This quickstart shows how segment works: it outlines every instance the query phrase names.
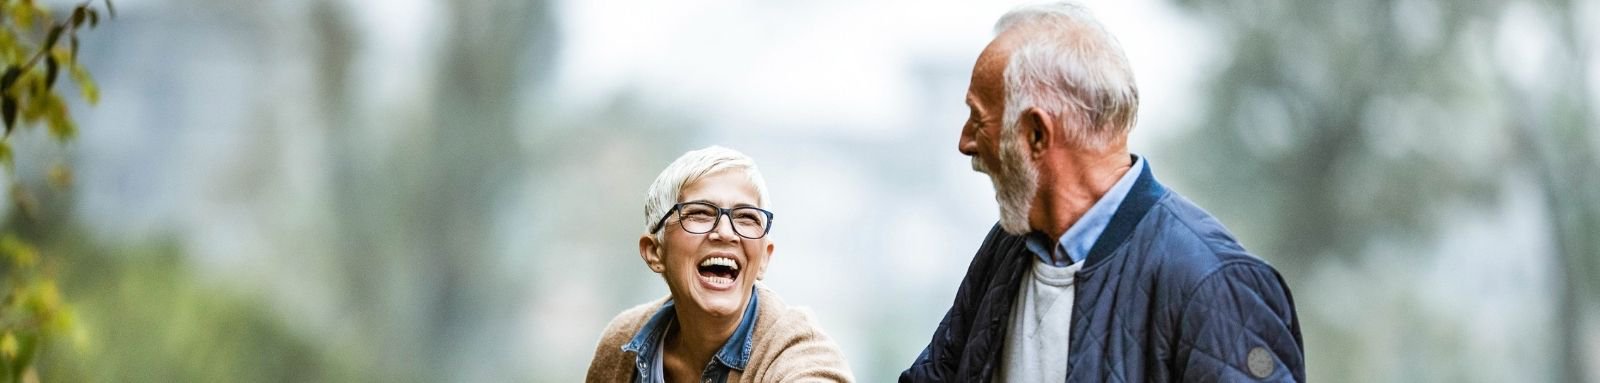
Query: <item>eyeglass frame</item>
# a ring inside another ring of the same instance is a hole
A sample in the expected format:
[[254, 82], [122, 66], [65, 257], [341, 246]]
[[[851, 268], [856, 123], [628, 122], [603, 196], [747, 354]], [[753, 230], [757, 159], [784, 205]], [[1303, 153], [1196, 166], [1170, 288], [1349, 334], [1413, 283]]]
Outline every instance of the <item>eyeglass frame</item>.
[[766, 216], [766, 222], [760, 236], [752, 238], [739, 232], [736, 227], [731, 227], [732, 231], [739, 237], [753, 240], [763, 238], [770, 233], [774, 220], [774, 213], [758, 207], [750, 206], [738, 206], [731, 208], [724, 208], [708, 202], [694, 201], [676, 203], [669, 209], [653, 227], [650, 233], [654, 234], [663, 230], [666, 222], [674, 213], [681, 213], [681, 206], [689, 204], [695, 204], [709, 206], [717, 211], [712, 226], [704, 232], [694, 233], [685, 228], [684, 231], [691, 234], [705, 234], [715, 231], [719, 226], [723, 216], [727, 217], [731, 226], [734, 219], [731, 214], [732, 210], [741, 209], [753, 209], [762, 213]]

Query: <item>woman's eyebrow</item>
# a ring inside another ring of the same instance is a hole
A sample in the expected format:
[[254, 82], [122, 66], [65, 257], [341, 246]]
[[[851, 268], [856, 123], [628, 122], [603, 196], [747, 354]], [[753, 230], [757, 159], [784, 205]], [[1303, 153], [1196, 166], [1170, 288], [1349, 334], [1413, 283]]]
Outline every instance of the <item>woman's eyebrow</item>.
[[[705, 203], [720, 207], [723, 206], [710, 200], [702, 199], [697, 199], [695, 200], [685, 201], [682, 203]], [[730, 208], [749, 207], [759, 207], [755, 205], [750, 203], [737, 203]]]

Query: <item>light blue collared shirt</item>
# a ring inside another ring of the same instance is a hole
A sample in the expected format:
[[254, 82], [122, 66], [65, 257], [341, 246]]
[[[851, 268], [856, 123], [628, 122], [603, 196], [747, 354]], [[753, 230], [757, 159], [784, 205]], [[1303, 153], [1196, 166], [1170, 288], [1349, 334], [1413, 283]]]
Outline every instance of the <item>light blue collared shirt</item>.
[[1144, 169], [1144, 159], [1137, 155], [1132, 155], [1134, 162], [1129, 170], [1094, 204], [1071, 226], [1066, 230], [1053, 248], [1048, 246], [1049, 238], [1046, 234], [1036, 231], [1029, 234], [1025, 241], [1027, 248], [1039, 257], [1045, 264], [1057, 267], [1065, 267], [1084, 260], [1102, 233]]
[[[636, 357], [636, 372], [634, 382], [643, 383], [665, 382], [661, 360], [662, 346], [667, 331], [677, 326], [674, 300], [668, 299], [656, 313], [643, 325], [630, 342], [621, 347], [624, 352], [633, 352]], [[744, 371], [752, 353], [754, 325], [757, 319], [758, 293], [753, 288], [743, 318], [734, 332], [705, 367], [700, 381], [726, 383], [730, 370]]]

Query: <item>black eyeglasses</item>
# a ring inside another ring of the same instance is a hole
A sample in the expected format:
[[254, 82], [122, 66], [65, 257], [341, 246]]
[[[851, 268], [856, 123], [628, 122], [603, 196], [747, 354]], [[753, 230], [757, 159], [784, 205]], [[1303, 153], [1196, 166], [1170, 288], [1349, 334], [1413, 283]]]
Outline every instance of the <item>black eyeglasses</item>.
[[680, 219], [680, 224], [686, 232], [693, 234], [704, 234], [714, 230], [721, 221], [720, 217], [725, 215], [729, 217], [734, 232], [741, 237], [752, 239], [762, 239], [770, 230], [774, 213], [754, 207], [721, 208], [706, 202], [686, 202], [676, 204], [652, 227], [651, 234], [659, 232], [664, 226], [668, 218], [676, 212]]

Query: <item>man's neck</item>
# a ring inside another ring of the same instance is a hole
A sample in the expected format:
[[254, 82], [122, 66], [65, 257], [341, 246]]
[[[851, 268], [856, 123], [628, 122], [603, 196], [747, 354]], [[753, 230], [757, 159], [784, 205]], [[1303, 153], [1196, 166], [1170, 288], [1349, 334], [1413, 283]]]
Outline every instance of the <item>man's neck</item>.
[[1053, 241], [1060, 241], [1062, 235], [1114, 186], [1123, 175], [1132, 168], [1133, 162], [1126, 148], [1104, 152], [1075, 154], [1061, 157], [1047, 172], [1041, 172], [1039, 203], [1033, 214], [1034, 228], [1048, 235]]

